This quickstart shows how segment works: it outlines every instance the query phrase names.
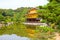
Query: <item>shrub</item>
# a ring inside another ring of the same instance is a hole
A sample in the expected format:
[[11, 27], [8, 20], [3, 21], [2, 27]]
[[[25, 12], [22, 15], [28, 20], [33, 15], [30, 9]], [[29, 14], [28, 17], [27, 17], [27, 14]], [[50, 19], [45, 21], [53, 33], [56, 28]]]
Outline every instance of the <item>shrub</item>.
[[39, 30], [43, 30], [43, 32], [49, 32], [47, 31], [53, 32], [55, 30], [53, 28], [49, 27], [45, 27], [47, 26], [43, 27], [39, 27]]

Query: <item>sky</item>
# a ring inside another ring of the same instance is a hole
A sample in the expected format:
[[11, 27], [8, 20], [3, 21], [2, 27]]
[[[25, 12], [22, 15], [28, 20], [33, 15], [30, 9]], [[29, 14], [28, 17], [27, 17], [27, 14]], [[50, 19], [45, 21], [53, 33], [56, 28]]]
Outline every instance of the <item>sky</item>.
[[0, 0], [0, 8], [5, 9], [14, 9], [22, 7], [35, 7], [41, 5], [45, 5], [49, 2], [46, 0]]

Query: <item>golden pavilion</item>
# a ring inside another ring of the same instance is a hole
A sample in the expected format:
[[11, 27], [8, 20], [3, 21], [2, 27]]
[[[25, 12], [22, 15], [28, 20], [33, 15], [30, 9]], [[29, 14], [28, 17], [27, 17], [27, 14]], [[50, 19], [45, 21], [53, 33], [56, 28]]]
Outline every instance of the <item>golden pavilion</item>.
[[43, 20], [42, 19], [37, 17], [40, 15], [37, 13], [37, 9], [36, 8], [32, 8], [32, 10], [31, 8], [25, 16], [26, 16], [26, 22], [23, 23], [23, 24], [31, 26], [29, 25], [34, 25], [37, 26], [35, 25], [44, 26], [49, 26], [45, 23], [44, 23], [39, 22]]
[[39, 22], [40, 20], [38, 17], [37, 9], [35, 8], [33, 8], [29, 10], [28, 13], [27, 15], [26, 13], [26, 18], [27, 16], [26, 21], [29, 22]]

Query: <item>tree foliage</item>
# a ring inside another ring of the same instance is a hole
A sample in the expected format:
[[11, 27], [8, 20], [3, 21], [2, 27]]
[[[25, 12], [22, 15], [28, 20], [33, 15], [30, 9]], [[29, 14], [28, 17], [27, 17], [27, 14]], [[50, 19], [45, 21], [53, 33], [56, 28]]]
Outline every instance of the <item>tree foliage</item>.
[[59, 20], [60, 16], [60, 0], [48, 0], [49, 2], [47, 5], [43, 6], [39, 6], [38, 9], [39, 7], [38, 13], [40, 14], [40, 18], [41, 16], [45, 21], [46, 19], [48, 23], [55, 23], [55, 25], [60, 25], [60, 21], [59, 23], [60, 19]]

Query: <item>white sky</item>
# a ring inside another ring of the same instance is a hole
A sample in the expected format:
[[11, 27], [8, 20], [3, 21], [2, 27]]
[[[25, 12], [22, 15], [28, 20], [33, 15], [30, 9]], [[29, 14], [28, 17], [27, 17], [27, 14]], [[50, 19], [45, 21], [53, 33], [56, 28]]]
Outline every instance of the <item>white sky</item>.
[[0, 0], [0, 8], [7, 9], [12, 8], [10, 9], [15, 9], [21, 7], [35, 7], [41, 5], [45, 5], [49, 2], [46, 0]]

